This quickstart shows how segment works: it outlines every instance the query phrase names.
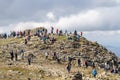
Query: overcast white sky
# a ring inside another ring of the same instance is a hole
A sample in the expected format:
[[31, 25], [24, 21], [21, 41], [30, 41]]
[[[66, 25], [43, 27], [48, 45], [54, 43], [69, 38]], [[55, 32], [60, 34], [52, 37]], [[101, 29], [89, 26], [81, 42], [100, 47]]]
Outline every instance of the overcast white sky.
[[41, 26], [47, 27], [45, 28], [50, 29], [50, 26], [55, 26], [53, 27], [58, 28], [64, 30], [72, 31], [76, 30], [86, 32], [85, 35], [88, 39], [100, 42], [101, 44], [110, 46], [118, 48], [120, 43], [120, 15], [120, 0], [0, 0], [0, 33], [7, 32], [11, 30], [22, 30], [30, 28], [33, 28]]

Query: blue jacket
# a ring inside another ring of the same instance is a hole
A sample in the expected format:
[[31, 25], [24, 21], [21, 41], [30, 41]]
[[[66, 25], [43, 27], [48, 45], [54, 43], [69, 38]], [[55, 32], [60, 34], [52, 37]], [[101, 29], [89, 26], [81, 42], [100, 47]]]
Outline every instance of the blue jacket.
[[97, 75], [97, 71], [94, 69], [93, 71], [92, 69], [92, 74], [95, 75]]

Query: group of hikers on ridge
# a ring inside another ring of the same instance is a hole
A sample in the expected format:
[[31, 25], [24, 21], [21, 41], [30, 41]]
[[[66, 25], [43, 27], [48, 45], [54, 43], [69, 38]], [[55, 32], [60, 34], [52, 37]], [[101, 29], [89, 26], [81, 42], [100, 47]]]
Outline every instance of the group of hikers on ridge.
[[[21, 32], [23, 31], [15, 32], [16, 31], [11, 32], [10, 36], [15, 37], [25, 37], [24, 42], [25, 47], [29, 42], [30, 41], [32, 36], [36, 36], [41, 40], [42, 40], [44, 44], [47, 44], [47, 40], [50, 40], [48, 41], [52, 44], [57, 40], [53, 37], [49, 37], [48, 34], [56, 34], [58, 36], [65, 35], [67, 40], [72, 38], [68, 37], [70, 36], [68, 35], [72, 33], [70, 32], [69, 34], [68, 32], [66, 29], [64, 33], [62, 30], [56, 29], [56, 32], [53, 31], [55, 30], [54, 27], [51, 27], [51, 32], [49, 33], [46, 32], [48, 31], [44, 29], [40, 29], [33, 33], [31, 37], [31, 32], [29, 29], [26, 33], [26, 31]], [[26, 59], [25, 54], [26, 50], [25, 52], [25, 49], [21, 48], [20, 50], [14, 50], [14, 49], [9, 52], [10, 54], [10, 58], [12, 61], [16, 60], [14, 61], [18, 61], [19, 52], [21, 55], [21, 60], [25, 60]], [[44, 54], [45, 58], [45, 60], [48, 60], [50, 56], [53, 56], [52, 57], [52, 61], [53, 60], [57, 62], [59, 64], [61, 64], [62, 59], [61, 61], [59, 53], [60, 52], [52, 51], [52, 54], [53, 55], [49, 55], [51, 54], [51, 52], [46, 51]], [[107, 71], [109, 70], [111, 73], [119, 73], [120, 75], [120, 65], [116, 67], [114, 66], [115, 64], [113, 63], [110, 67], [110, 64], [106, 62], [104, 65], [104, 70]], [[69, 57], [67, 59], [66, 71], [69, 73], [71, 73], [72, 68], [75, 68], [73, 67], [74, 65], [72, 63], [73, 60], [74, 62], [74, 59], [75, 58]], [[81, 58], [76, 58], [78, 59], [75, 59], [76, 60], [76, 64], [78, 64], [78, 67], [82, 67], [83, 66], [87, 69], [89, 65], [87, 60], [82, 61]], [[97, 67], [94, 61], [90, 64], [92, 64], [92, 69], [91, 74], [94, 76], [92, 77], [96, 77], [98, 73], [97, 68]], [[76, 41], [81, 39], [79, 38], [83, 36], [83, 32], [80, 32], [79, 35], [76, 29], [73, 34], [75, 37], [73, 38], [72, 39]], [[27, 57], [27, 61], [28, 65], [31, 65], [32, 60], [34, 56], [34, 54], [29, 54]], [[36, 45], [33, 46], [36, 48]], [[7, 38], [6, 36], [5, 40]]]

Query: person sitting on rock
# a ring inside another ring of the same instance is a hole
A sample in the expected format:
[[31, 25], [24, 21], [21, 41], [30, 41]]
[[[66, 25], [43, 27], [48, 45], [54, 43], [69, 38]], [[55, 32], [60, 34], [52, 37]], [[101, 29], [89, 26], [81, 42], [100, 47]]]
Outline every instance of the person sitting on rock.
[[111, 67], [110, 70], [111, 73], [115, 72], [114, 71], [113, 67]]
[[118, 68], [117, 70], [116, 66], [113, 66], [111, 69], [111, 73], [118, 73]]
[[57, 40], [53, 37], [50, 38], [50, 43], [52, 44]]
[[115, 69], [112, 68], [110, 72], [113, 73], [118, 73], [118, 71], [119, 70]]
[[93, 67], [92, 73], [93, 77], [96, 77], [97, 73], [97, 70], [94, 68]]

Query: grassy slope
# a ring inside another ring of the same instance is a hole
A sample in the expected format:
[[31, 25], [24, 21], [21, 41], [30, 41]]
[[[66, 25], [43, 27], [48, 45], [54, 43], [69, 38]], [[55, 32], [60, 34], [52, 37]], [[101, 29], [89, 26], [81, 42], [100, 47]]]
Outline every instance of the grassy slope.
[[[91, 72], [91, 68], [86, 69], [82, 68], [79, 68], [75, 66], [77, 65], [73, 65], [74, 68], [72, 68], [72, 73], [70, 74], [69, 75], [66, 71], [66, 67], [65, 69], [66, 64], [59, 65], [59, 64], [53, 62], [55, 61], [49, 61], [49, 63], [44, 60], [44, 56], [42, 54], [40, 59], [40, 56], [37, 56], [36, 60], [34, 62], [31, 66], [26, 65], [26, 60], [22, 61], [18, 61], [20, 62], [20, 64], [14, 65], [8, 66], [10, 65], [6, 65], [6, 61], [4, 62], [5, 61], [0, 62], [0, 76], [4, 76], [5, 77], [4, 80], [10, 80], [12, 80], [10, 79], [12, 78], [7, 76], [14, 76], [14, 78], [11, 79], [13, 80], [27, 80], [28, 76], [29, 77], [33, 80], [42, 80], [40, 78], [41, 73], [39, 73], [39, 70], [41, 70], [37, 67], [42, 66], [48, 68], [53, 69], [54, 66], [56, 68], [53, 70], [56, 70], [64, 72], [64, 75], [70, 76], [72, 74], [78, 71], [82, 72], [83, 74], [83, 76], [87, 76], [92, 77]], [[18, 43], [16, 44], [22, 43], [24, 39], [18, 38], [11, 38], [9, 39], [1, 39], [0, 42], [0, 46], [2, 46], [13, 43]], [[53, 77], [42, 77], [43, 80], [64, 80], [64, 79]], [[59, 36], [54, 35], [55, 39], [56, 37], [59, 43], [59, 41], [63, 41], [65, 40], [65, 36], [57, 37]], [[115, 75], [110, 75], [110, 79], [105, 79], [108, 80], [114, 80], [119, 76]], [[15, 71], [19, 72], [14, 75], [10, 74], [9, 74], [10, 70]], [[102, 70], [98, 70], [98, 74], [100, 74], [104, 71]], [[70, 80], [70, 78], [69, 78], [65, 80]], [[0, 78], [0, 80], [3, 80], [3, 79]], [[1, 53], [0, 55], [2, 55]]]

